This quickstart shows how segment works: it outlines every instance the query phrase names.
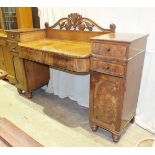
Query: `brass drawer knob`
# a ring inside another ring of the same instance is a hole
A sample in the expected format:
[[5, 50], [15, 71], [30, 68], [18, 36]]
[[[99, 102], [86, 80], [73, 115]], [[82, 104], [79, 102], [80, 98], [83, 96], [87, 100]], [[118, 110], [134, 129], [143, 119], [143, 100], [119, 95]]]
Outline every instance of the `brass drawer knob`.
[[112, 50], [109, 48], [105, 48], [106, 53], [107, 52], [110, 52]]

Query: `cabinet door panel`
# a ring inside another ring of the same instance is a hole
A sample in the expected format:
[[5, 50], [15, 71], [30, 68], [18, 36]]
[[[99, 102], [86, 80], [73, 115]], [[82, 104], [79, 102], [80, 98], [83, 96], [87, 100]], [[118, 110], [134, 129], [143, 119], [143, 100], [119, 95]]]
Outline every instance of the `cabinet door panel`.
[[4, 59], [4, 55], [3, 46], [0, 46], [0, 69], [5, 70], [7, 70], [5, 68]]
[[93, 100], [93, 104], [92, 108], [93, 112], [93, 117], [95, 120], [97, 122], [103, 126], [109, 128], [111, 129], [109, 130], [119, 130], [118, 127], [121, 120], [120, 121], [121, 116], [122, 100], [122, 79], [120, 78], [107, 75], [101, 73], [93, 72], [91, 75], [91, 88], [93, 88], [94, 89], [90, 91], [94, 91], [93, 93], [94, 95]]
[[27, 84], [28, 90], [29, 91], [31, 92], [38, 88], [39, 88], [47, 84], [48, 84], [49, 78], [49, 66], [43, 64], [37, 63], [29, 60], [25, 60], [24, 58], [24, 65], [26, 77]]
[[15, 75], [17, 83], [16, 81], [16, 87], [22, 90], [23, 90], [27, 91], [26, 82], [25, 73], [24, 69], [23, 60], [22, 58], [19, 58], [18, 54], [14, 53], [13, 54], [13, 60], [15, 71]]
[[15, 84], [16, 82], [14, 69], [13, 62], [13, 56], [11, 52], [9, 51], [8, 47], [5, 47], [4, 50], [4, 57], [6, 69], [6, 71], [8, 74], [7, 79], [8, 77], [9, 82]]

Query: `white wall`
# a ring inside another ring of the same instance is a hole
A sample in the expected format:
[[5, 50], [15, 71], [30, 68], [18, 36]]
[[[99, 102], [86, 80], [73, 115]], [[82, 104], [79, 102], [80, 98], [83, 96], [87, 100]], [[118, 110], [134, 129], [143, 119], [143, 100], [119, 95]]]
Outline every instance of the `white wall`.
[[[44, 11], [44, 16], [40, 18], [44, 18], [47, 22], [48, 20], [51, 25], [53, 24], [59, 19], [63, 17], [65, 17], [69, 14], [73, 12], [77, 12], [81, 14], [86, 17], [90, 18], [96, 22], [100, 25], [104, 27], [109, 27], [110, 22], [111, 23], [115, 23], [117, 27], [116, 30], [118, 32], [122, 32], [141, 33], [146, 33], [150, 34], [148, 41], [148, 47], [147, 49], [155, 52], [155, 45], [152, 40], [155, 40], [155, 17], [154, 19], [155, 13], [155, 8], [88, 8], [82, 7], [84, 8], [40, 8], [40, 13]], [[41, 27], [44, 27], [44, 22], [41, 22]]]
[[[145, 128], [155, 133], [155, 74], [155, 8], [39, 8], [40, 12], [41, 22], [41, 26], [44, 27], [44, 22], [47, 21], [52, 25], [59, 19], [66, 16], [71, 13], [76, 12], [80, 13], [85, 17], [87, 17], [93, 20], [101, 26], [108, 29], [110, 23], [115, 23], [117, 27], [116, 32], [140, 33], [149, 34], [147, 46], [147, 50], [145, 60], [143, 73], [138, 104], [136, 122]], [[68, 96], [73, 99], [77, 101], [84, 106], [88, 106], [89, 92], [89, 86], [88, 79], [89, 81], [89, 76], [84, 77], [80, 77], [66, 74], [62, 72], [61, 73], [57, 71], [53, 70], [51, 77], [57, 80], [51, 82], [51, 86], [49, 86], [48, 90], [62, 97]], [[67, 86], [69, 83], [70, 89], [74, 87], [74, 89], [70, 92], [64, 95], [64, 92], [67, 92], [68, 88]], [[56, 83], [61, 83], [63, 85], [65, 78], [65, 85], [63, 89]], [[79, 86], [82, 84], [83, 89]]]

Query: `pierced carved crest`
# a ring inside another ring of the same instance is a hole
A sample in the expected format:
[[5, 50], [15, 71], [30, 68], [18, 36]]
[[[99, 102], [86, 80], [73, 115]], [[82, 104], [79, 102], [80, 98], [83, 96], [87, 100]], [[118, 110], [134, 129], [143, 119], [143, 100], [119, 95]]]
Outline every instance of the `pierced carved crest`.
[[[59, 26], [59, 29], [71, 30], [78, 31], [93, 31], [93, 29], [95, 26], [98, 30], [103, 31], [111, 32], [115, 32], [116, 27], [115, 24], [110, 24], [110, 29], [105, 29], [101, 27], [91, 20], [92, 19], [87, 18], [83, 18], [82, 15], [81, 15], [77, 13], [72, 13], [68, 15], [68, 18], [62, 18], [56, 22], [53, 26], [50, 27], [53, 28], [57, 28], [55, 27]], [[47, 23], [45, 23], [45, 27], [48, 28], [49, 26], [49, 24]]]

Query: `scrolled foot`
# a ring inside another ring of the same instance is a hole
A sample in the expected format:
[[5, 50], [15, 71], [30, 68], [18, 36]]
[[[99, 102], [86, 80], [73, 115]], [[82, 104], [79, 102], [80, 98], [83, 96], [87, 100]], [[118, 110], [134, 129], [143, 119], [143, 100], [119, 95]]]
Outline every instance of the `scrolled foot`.
[[135, 121], [135, 117], [133, 117], [130, 122], [133, 124]]
[[114, 142], [118, 142], [120, 139], [120, 135], [112, 134], [113, 143]]
[[26, 92], [25, 94], [27, 98], [31, 99], [32, 97], [32, 92]]
[[92, 131], [95, 132], [97, 131], [98, 127], [96, 124], [92, 124], [91, 127]]

